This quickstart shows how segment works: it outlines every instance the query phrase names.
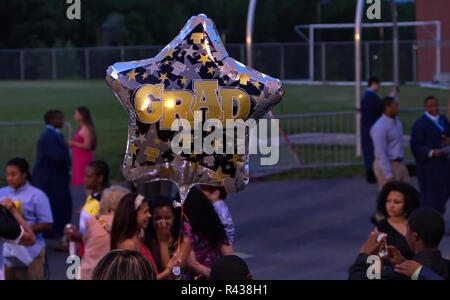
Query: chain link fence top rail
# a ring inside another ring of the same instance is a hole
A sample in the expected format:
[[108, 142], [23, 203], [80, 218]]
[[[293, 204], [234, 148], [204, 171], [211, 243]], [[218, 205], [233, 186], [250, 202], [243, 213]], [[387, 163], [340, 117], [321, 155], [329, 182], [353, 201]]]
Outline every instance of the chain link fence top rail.
[[[37, 146], [39, 139], [45, 128], [45, 122], [0, 122], [0, 176], [4, 176], [7, 162], [16, 157], [21, 157], [27, 160], [31, 168], [34, 166], [35, 161], [37, 154]], [[62, 133], [66, 139], [72, 137], [72, 127], [70, 123], [66, 122], [64, 127]]]
[[[162, 46], [126, 46], [120, 47], [59, 48], [44, 49], [8, 49], [0, 50], [0, 79], [9, 80], [103, 79], [108, 66], [116, 62], [136, 60], [153, 57], [161, 50]], [[253, 45], [254, 68], [260, 71], [283, 80], [309, 80], [309, 43], [259, 43]], [[354, 81], [354, 44], [351, 40], [342, 42], [316, 42], [314, 48], [314, 81]], [[399, 45], [400, 57], [400, 80], [404, 82], [416, 82], [420, 79], [418, 75], [424, 65], [436, 66], [436, 55], [421, 55], [422, 68], [418, 63], [418, 51], [433, 53], [437, 43], [430, 41], [412, 41], [400, 41]], [[385, 81], [392, 81], [392, 41], [364, 41], [362, 45], [363, 78], [368, 78], [371, 74], [376, 74]], [[227, 44], [226, 48], [230, 56], [242, 62], [246, 62], [245, 44]], [[441, 53], [450, 53], [450, 41], [441, 41]]]

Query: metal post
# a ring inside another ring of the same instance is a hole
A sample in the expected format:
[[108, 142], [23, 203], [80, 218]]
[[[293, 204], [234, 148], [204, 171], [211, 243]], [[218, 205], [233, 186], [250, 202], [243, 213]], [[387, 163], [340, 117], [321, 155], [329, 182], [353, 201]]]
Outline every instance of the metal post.
[[370, 76], [370, 46], [369, 42], [366, 42], [365, 45], [365, 66], [366, 76], [366, 80], [368, 80]]
[[20, 77], [22, 81], [25, 80], [25, 65], [24, 54], [24, 50], [20, 50]]
[[355, 130], [356, 134], [356, 156], [360, 157], [362, 153], [361, 136], [361, 114], [360, 110], [361, 90], [361, 30], [362, 16], [364, 4], [364, 0], [358, 0], [355, 19], [355, 34], [354, 38], [355, 42], [355, 96], [356, 118], [356, 126]]
[[435, 80], [438, 81], [440, 80], [441, 70], [441, 48], [440, 50], [441, 44], [440, 46], [441, 40], [441, 24], [439, 21], [436, 25], [436, 73]]
[[393, 28], [393, 81], [395, 86], [399, 86], [399, 42], [398, 21], [398, 15], [395, 0], [391, 0], [391, 9]]
[[247, 23], [246, 43], [247, 47], [247, 65], [252, 68], [253, 66], [252, 45], [253, 30], [254, 18], [256, 6], [256, 0], [250, 0], [248, 12]]
[[324, 42], [321, 42], [321, 79], [322, 81], [326, 81], [326, 47]]
[[56, 58], [56, 49], [54, 48], [52, 48], [52, 79], [55, 80], [57, 79], [57, 67], [56, 63], [57, 65]]
[[417, 82], [417, 51], [418, 47], [414, 42], [412, 45], [412, 62], [413, 82]]
[[90, 78], [90, 61], [89, 52], [89, 48], [85, 48], [85, 76], [86, 80], [89, 80]]
[[314, 81], [314, 26], [311, 26], [309, 30], [309, 79], [310, 81]]
[[280, 47], [280, 79], [283, 80], [285, 79], [285, 74], [284, 57], [284, 48], [283, 44], [280, 44], [279, 49]]

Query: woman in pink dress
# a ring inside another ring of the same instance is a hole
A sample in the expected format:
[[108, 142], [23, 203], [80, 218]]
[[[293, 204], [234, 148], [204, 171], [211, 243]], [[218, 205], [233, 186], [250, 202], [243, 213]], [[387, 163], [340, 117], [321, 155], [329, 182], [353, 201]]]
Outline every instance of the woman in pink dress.
[[72, 148], [73, 156], [73, 167], [72, 184], [75, 186], [80, 186], [84, 185], [85, 172], [86, 166], [94, 160], [93, 150], [96, 148], [96, 136], [94, 124], [91, 117], [90, 111], [85, 107], [79, 107], [75, 112], [74, 118], [80, 125], [74, 140], [68, 140], [68, 145]]

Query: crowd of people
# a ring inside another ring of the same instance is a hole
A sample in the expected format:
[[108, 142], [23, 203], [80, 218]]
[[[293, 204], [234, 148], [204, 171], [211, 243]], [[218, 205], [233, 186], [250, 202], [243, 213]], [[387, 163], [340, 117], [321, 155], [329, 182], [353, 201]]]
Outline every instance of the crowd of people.
[[[44, 117], [46, 128], [39, 141], [37, 159], [32, 174], [26, 160], [18, 157], [9, 161], [6, 168], [7, 187], [0, 189], [0, 239], [2, 252], [0, 256], [0, 279], [17, 280], [43, 280], [46, 255], [46, 245], [44, 237], [58, 239], [57, 251], [74, 252], [68, 244], [77, 244], [75, 254], [81, 257], [80, 280], [98, 279], [207, 280], [211, 278], [252, 279], [246, 263], [234, 255], [232, 246], [235, 230], [231, 214], [225, 202], [227, 194], [222, 187], [200, 186], [192, 189], [183, 206], [178, 198], [156, 193], [144, 196], [136, 192], [136, 186], [132, 185], [127, 187], [110, 184], [110, 171], [108, 163], [94, 158], [93, 152], [98, 144], [94, 123], [88, 108], [81, 107], [76, 110], [74, 117], [80, 126], [73, 140], [65, 140], [60, 131], [64, 124], [64, 117], [61, 111], [54, 110], [47, 112]], [[71, 224], [73, 208], [70, 187], [70, 176], [73, 186], [84, 186], [87, 196], [84, 204], [79, 210], [79, 224]]]
[[[227, 194], [224, 188], [204, 185], [200, 185], [192, 189], [183, 205], [176, 196], [153, 193], [138, 194], [136, 186], [111, 185], [109, 163], [94, 158], [93, 152], [97, 145], [97, 137], [92, 116], [87, 108], [79, 107], [73, 116], [80, 126], [73, 140], [65, 140], [60, 131], [64, 124], [64, 114], [55, 110], [47, 112], [44, 117], [46, 128], [39, 141], [36, 162], [32, 173], [26, 159], [13, 158], [6, 164], [6, 177], [8, 185], [0, 190], [0, 279], [22, 280], [27, 279], [43, 279], [47, 251], [45, 237], [59, 240], [56, 250], [74, 253], [69, 244], [77, 244], [76, 254], [81, 257], [80, 279], [205, 280], [253, 280], [245, 262], [234, 254], [233, 245], [235, 234], [234, 222], [225, 201]], [[415, 123], [412, 129], [410, 145], [416, 161], [419, 191], [411, 185], [409, 173], [405, 163], [405, 150], [403, 126], [398, 117], [400, 111], [396, 88], [382, 100], [376, 96], [381, 84], [378, 79], [372, 77], [362, 102], [362, 142], [368, 182], [378, 183], [379, 191], [376, 216], [372, 220], [375, 226], [356, 261], [349, 269], [349, 279], [368, 279], [369, 266], [368, 258], [377, 254], [382, 260], [381, 279], [450, 279], [450, 265], [438, 249], [446, 231], [444, 217], [446, 204], [450, 194], [450, 125], [446, 117], [439, 114], [439, 102], [434, 96], [427, 97], [424, 102], [424, 114]], [[79, 210], [78, 224], [71, 224], [73, 207], [70, 189], [70, 179], [73, 186], [84, 186], [86, 193], [85, 203]]]
[[[376, 216], [371, 219], [375, 226], [367, 241], [362, 247], [356, 261], [349, 269], [349, 280], [366, 280], [378, 272], [378, 279], [391, 280], [450, 280], [450, 262], [443, 257], [439, 247], [444, 235], [449, 232], [444, 219], [447, 202], [450, 196], [450, 123], [444, 115], [440, 115], [439, 103], [436, 97], [430, 96], [424, 99], [424, 114], [414, 123], [411, 133], [410, 146], [416, 161], [415, 168], [419, 185], [419, 191], [410, 184], [410, 174], [405, 162], [405, 146], [403, 126], [399, 119], [400, 107], [397, 97], [399, 89], [394, 89], [389, 96], [382, 99], [377, 96], [381, 83], [377, 77], [369, 78], [368, 87], [361, 101], [361, 140], [363, 149], [367, 181], [378, 184], [379, 192]], [[380, 261], [379, 267], [372, 270], [373, 256], [379, 257]]]

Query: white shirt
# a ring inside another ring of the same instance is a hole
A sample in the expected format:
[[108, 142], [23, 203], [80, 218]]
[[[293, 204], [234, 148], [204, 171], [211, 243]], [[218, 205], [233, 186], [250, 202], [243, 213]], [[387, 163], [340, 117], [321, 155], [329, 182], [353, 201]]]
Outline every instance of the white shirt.
[[213, 204], [214, 208], [220, 219], [225, 229], [230, 245], [232, 245], [234, 241], [235, 230], [235, 226], [230, 212], [228, 207], [224, 201], [220, 200], [214, 203]]
[[[49, 200], [45, 193], [39, 189], [28, 183], [17, 191], [8, 186], [0, 189], [0, 201], [5, 198], [9, 198], [14, 202], [19, 202], [21, 206], [21, 214], [24, 220], [31, 226], [41, 223], [54, 223]], [[42, 234], [36, 234], [36, 244], [26, 248], [31, 257], [33, 258], [37, 257], [46, 244]]]
[[20, 241], [23, 235], [24, 231], [22, 227], [19, 228], [21, 228], [21, 232], [19, 236], [16, 240], [13, 241], [5, 240], [1, 238], [0, 239], [0, 281], [5, 280], [4, 273], [3, 254], [3, 245], [6, 241], [6, 243], [19, 244]]
[[430, 118], [438, 123], [439, 123], [440, 118], [439, 113], [437, 116], [433, 116], [427, 112], [425, 112], [425, 116], [426, 115]]

